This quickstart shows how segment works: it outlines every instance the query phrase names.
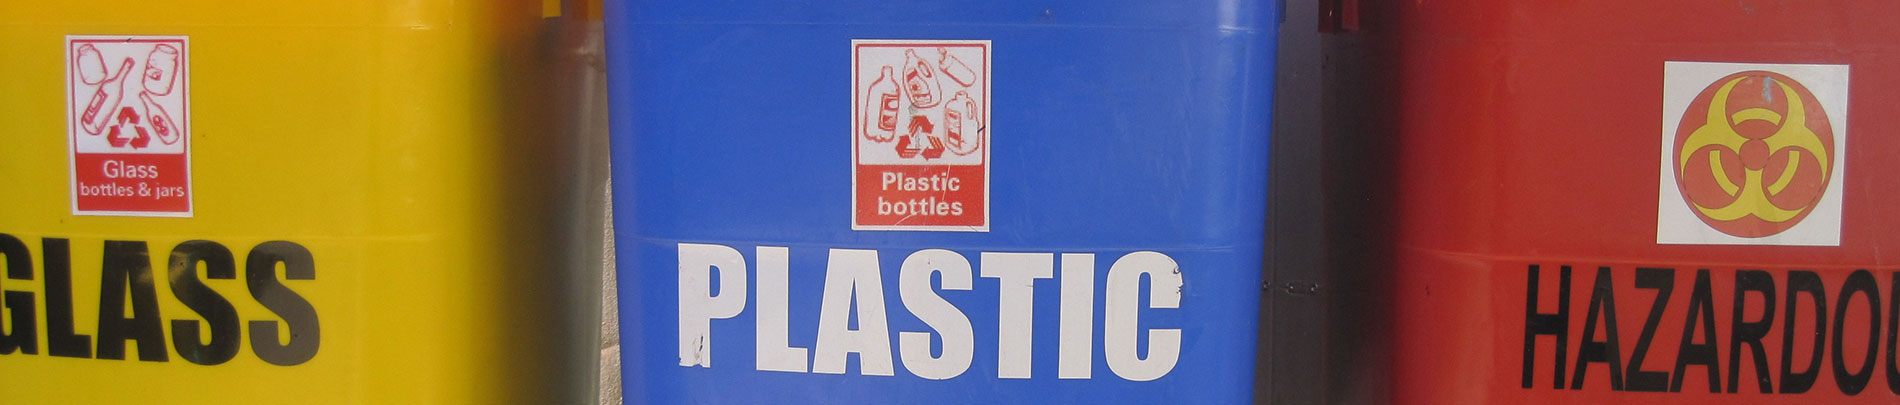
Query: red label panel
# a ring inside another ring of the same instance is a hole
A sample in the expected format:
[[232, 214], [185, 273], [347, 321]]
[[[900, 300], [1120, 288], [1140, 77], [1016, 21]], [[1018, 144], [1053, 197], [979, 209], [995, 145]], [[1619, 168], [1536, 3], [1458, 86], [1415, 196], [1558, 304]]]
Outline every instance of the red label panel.
[[985, 166], [971, 166], [861, 165], [857, 168], [856, 223], [863, 225], [890, 226], [984, 226], [985, 198]]
[[96, 212], [190, 212], [189, 179], [186, 156], [181, 154], [75, 154], [74, 159], [76, 208], [81, 211]]

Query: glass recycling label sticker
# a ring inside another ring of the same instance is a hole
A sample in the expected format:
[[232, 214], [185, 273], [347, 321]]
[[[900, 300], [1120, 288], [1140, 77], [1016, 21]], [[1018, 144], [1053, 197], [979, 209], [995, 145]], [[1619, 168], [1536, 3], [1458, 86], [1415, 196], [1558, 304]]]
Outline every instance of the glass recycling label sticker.
[[188, 40], [181, 36], [70, 36], [66, 38], [67, 133], [70, 155], [72, 211], [76, 215], [189, 217], [193, 214], [191, 197]]

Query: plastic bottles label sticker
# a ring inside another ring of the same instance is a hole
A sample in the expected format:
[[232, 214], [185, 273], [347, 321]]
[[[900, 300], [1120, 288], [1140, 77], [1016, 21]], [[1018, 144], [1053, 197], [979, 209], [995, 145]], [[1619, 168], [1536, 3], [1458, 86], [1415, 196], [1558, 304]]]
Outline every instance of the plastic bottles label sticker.
[[68, 36], [66, 42], [66, 64], [72, 209], [75, 215], [192, 217], [189, 133], [189, 65], [187, 39], [181, 36]]
[[853, 230], [989, 231], [989, 162], [992, 131], [990, 125], [990, 41], [959, 40], [853, 40], [852, 45], [853, 75], [852, 134], [854, 149], [854, 180]]
[[1784, 245], [1840, 246], [1844, 172], [1847, 147], [1847, 111], [1849, 68], [1845, 65], [1809, 65], [1666, 62], [1665, 71], [1657, 243], [1666, 244]]

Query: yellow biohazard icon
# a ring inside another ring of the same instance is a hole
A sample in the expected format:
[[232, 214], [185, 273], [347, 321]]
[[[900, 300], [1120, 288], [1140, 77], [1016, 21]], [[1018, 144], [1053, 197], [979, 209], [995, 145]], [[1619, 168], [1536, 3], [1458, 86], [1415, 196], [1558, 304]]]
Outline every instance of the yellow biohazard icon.
[[1764, 71], [1749, 71], [1731, 74], [1711, 84], [1690, 104], [1677, 130], [1674, 165], [1677, 183], [1686, 202], [1703, 222], [1723, 233], [1740, 237], [1765, 237], [1785, 231], [1804, 219], [1818, 203], [1830, 179], [1834, 154], [1833, 136], [1826, 112], [1812, 94], [1799, 83], [1783, 75]]

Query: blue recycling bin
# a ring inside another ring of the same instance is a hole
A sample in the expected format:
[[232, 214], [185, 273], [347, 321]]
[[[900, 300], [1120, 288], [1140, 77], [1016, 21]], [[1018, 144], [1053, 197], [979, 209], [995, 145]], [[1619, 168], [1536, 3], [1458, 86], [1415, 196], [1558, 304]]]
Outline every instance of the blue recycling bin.
[[966, 403], [997, 402], [1234, 403], [1252, 400], [1264, 239], [1270, 96], [1278, 3], [1269, 1], [843, 1], [821, 2], [660, 0], [607, 2], [612, 144], [625, 393], [632, 403]]

